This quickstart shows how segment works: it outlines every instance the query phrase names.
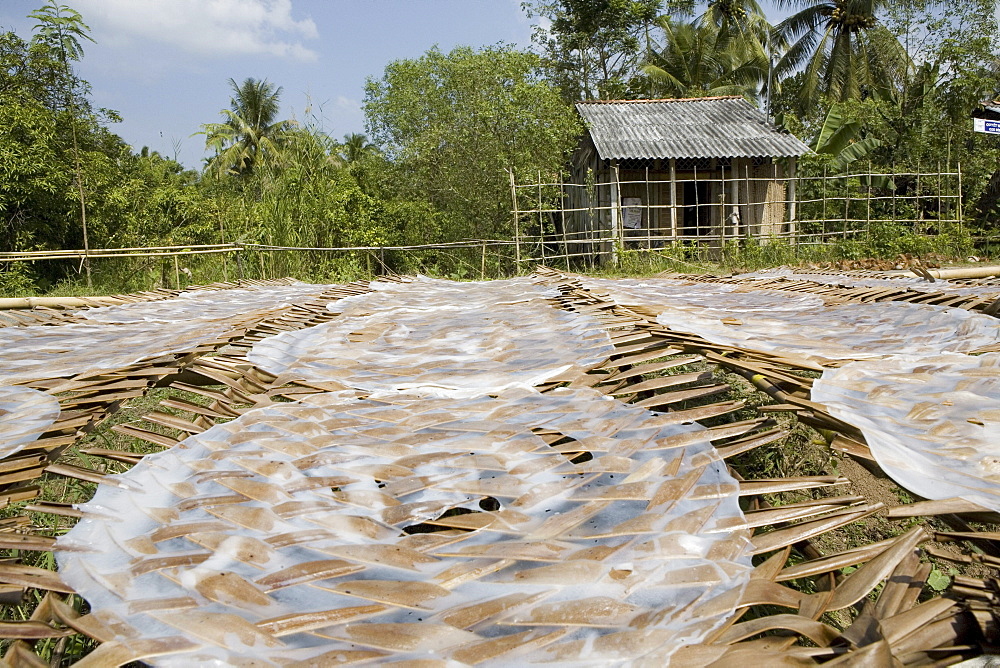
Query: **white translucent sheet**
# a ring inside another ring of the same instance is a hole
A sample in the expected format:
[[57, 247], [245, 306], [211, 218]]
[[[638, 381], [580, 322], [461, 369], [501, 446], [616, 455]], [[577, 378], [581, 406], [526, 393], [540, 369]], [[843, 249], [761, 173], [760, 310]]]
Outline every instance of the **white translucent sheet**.
[[583, 286], [598, 293], [608, 294], [613, 300], [622, 305], [641, 305], [655, 310], [668, 308], [674, 310], [695, 312], [710, 317], [731, 317], [733, 308], [749, 313], [768, 313], [776, 311], [798, 311], [805, 308], [822, 306], [824, 302], [818, 296], [777, 291], [757, 290], [746, 292], [736, 292], [738, 286], [723, 284], [701, 283], [672, 279], [603, 279], [586, 277], [580, 279]]
[[373, 391], [414, 391], [441, 396], [475, 396], [513, 387], [532, 387], [573, 368], [589, 369], [608, 359], [614, 350], [607, 333], [593, 317], [562, 310], [544, 300], [550, 292], [525, 279], [479, 283], [464, 283], [426, 279], [400, 284], [374, 283], [375, 292], [344, 299], [329, 305], [342, 315], [334, 320], [315, 327], [281, 334], [256, 343], [246, 358], [274, 375], [287, 373], [306, 380], [339, 382], [349, 387]]
[[888, 302], [808, 308], [798, 311], [779, 311], [750, 313], [738, 308], [722, 312], [717, 310], [701, 313], [684, 310], [664, 309], [657, 317], [657, 322], [676, 330], [696, 334], [716, 344], [736, 346], [806, 358], [819, 362], [867, 359], [898, 355], [931, 355], [946, 352], [967, 352], [1000, 342], [1000, 320], [961, 309], [899, 302]]
[[175, 298], [151, 302], [143, 302], [84, 310], [79, 313], [89, 320], [108, 323], [160, 322], [184, 322], [192, 319], [207, 320], [224, 320], [289, 306], [295, 303], [313, 298], [330, 289], [333, 285], [296, 283], [298, 284], [221, 290], [204, 290], [183, 292]]
[[42, 435], [56, 420], [60, 413], [59, 403], [55, 398], [44, 392], [26, 387], [0, 385], [0, 458], [15, 454]]
[[914, 275], [905, 275], [886, 277], [853, 275], [836, 273], [798, 273], [786, 268], [781, 269], [771, 269], [733, 276], [740, 279], [761, 279], [784, 278], [795, 280], [811, 281], [823, 284], [850, 287], [890, 288], [911, 289], [926, 292], [947, 292], [961, 295], [982, 296], [987, 297], [1000, 295], [1000, 285], [986, 285], [972, 286], [939, 279], [931, 282]]
[[145, 358], [188, 350], [202, 342], [213, 340], [232, 328], [224, 321], [194, 320], [167, 325], [162, 323], [140, 322], [125, 324], [89, 324], [79, 323], [51, 326], [10, 327], [0, 329], [0, 385], [40, 379], [55, 378], [122, 368]]
[[905, 358], [851, 363], [839, 369], [827, 370], [813, 386], [812, 399], [825, 405], [833, 415], [861, 429], [878, 463], [898, 484], [929, 500], [960, 497], [1000, 513], [1000, 355], [992, 353], [979, 356], [945, 355], [919, 359]]
[[104, 371], [124, 367], [144, 359], [188, 350], [202, 343], [218, 338], [242, 323], [264, 317], [270, 312], [318, 295], [331, 286], [302, 284], [289, 286], [267, 286], [249, 290], [192, 291], [174, 299], [93, 309], [82, 312], [90, 322], [51, 326], [11, 327], [0, 328], [0, 385]]
[[1000, 342], [1000, 320], [961, 309], [899, 302], [848, 305], [825, 307], [820, 297], [779, 291], [757, 290], [743, 292], [730, 285], [693, 283], [671, 279], [599, 279], [583, 278], [582, 285], [599, 293], [607, 293], [618, 303], [643, 305], [658, 311], [657, 322], [677, 331], [695, 334], [713, 343], [742, 347], [805, 358], [821, 363], [837, 360], [867, 359], [900, 354], [938, 354], [944, 352], [967, 352]]
[[[667, 418], [610, 399], [588, 389], [541, 394], [520, 390], [474, 399], [419, 398], [402, 394], [374, 401], [333, 394], [315, 395], [310, 402], [260, 408], [146, 458], [129, 472], [102, 484], [80, 523], [56, 544], [61, 577], [89, 601], [93, 617], [116, 639], [156, 666], [231, 665], [253, 659], [256, 665], [330, 665], [341, 661], [440, 660], [452, 665], [481, 664], [664, 665], [679, 646], [700, 641], [731, 614], [750, 575], [749, 543], [738, 501], [738, 488], [701, 426], [669, 424]], [[407, 533], [415, 525], [446, 531]]]

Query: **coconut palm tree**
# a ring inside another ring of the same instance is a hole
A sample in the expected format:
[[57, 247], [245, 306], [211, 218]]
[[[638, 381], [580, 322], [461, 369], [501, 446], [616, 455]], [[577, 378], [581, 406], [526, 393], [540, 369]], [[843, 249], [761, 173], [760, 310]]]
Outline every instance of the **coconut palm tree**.
[[722, 30], [712, 21], [681, 21], [669, 16], [659, 18], [658, 23], [664, 34], [662, 48], [651, 50], [642, 71], [649, 78], [651, 95], [662, 97], [692, 97], [726, 95], [754, 96], [759, 85], [767, 76], [767, 62], [763, 52], [747, 44], [745, 39], [735, 31]]
[[378, 147], [374, 144], [368, 141], [368, 137], [363, 133], [352, 133], [344, 136], [344, 141], [340, 146], [339, 155], [345, 164], [352, 164], [360, 161], [367, 157], [378, 153]]
[[895, 82], [904, 79], [910, 66], [910, 61], [903, 46], [878, 18], [878, 13], [889, 6], [891, 0], [778, 0], [778, 7], [800, 9], [777, 26], [777, 31], [790, 45], [778, 66], [778, 72], [786, 74], [804, 67], [804, 76], [799, 98], [800, 107], [805, 110], [815, 105], [821, 95], [828, 95], [834, 102], [870, 96], [888, 96]]
[[705, 11], [699, 19], [704, 23], [710, 23], [718, 27], [719, 31], [741, 37], [744, 44], [765, 50], [770, 36], [771, 26], [767, 21], [764, 12], [756, 0], [709, 0]]
[[295, 125], [294, 121], [278, 119], [282, 89], [267, 81], [247, 78], [240, 84], [230, 78], [229, 83], [233, 91], [230, 108], [221, 110], [226, 122], [202, 125], [203, 133], [206, 137], [206, 148], [214, 150], [215, 154], [209, 161], [208, 168], [217, 175], [231, 173], [247, 176], [264, 163], [277, 160], [280, 155], [280, 145], [284, 134]]

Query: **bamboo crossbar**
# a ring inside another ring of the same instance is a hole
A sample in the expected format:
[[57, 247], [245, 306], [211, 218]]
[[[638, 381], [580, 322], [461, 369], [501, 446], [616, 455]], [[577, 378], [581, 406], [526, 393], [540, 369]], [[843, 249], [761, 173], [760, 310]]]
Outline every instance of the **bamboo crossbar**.
[[356, 252], [394, 250], [423, 250], [496, 247], [511, 246], [516, 243], [512, 240], [466, 240], [462, 241], [405, 246], [368, 246], [322, 247], [285, 246], [243, 243], [205, 245], [85, 250], [81, 249], [65, 250], [14, 252], [0, 253], [0, 262], [32, 261], [66, 259], [133, 257], [163, 257], [189, 255], [231, 253], [243, 250], [274, 251]]

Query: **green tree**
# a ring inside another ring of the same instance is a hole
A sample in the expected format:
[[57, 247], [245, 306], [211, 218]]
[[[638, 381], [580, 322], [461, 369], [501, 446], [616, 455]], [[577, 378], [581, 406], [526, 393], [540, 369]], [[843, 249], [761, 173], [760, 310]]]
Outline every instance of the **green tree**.
[[[83, 21], [81, 15], [67, 6], [56, 4], [55, 0], [50, 0], [48, 4], [28, 15], [37, 20], [31, 47], [55, 54], [60, 67], [52, 70], [54, 82], [53, 88], [61, 91], [71, 133], [76, 185], [79, 196], [81, 229], [85, 254], [89, 248], [87, 216], [87, 205], [77, 126], [78, 109], [74, 103], [76, 99], [75, 91], [78, 81], [69, 62], [79, 61], [84, 55], [80, 40], [93, 41], [88, 34], [89, 28]], [[88, 287], [92, 284], [90, 262], [87, 256], [84, 262]]]
[[66, 222], [73, 210], [73, 202], [67, 200], [72, 193], [67, 187], [72, 181], [72, 166], [64, 160], [57, 118], [44, 102], [51, 97], [38, 87], [42, 72], [57, 65], [37, 50], [31, 51], [27, 43], [12, 32], [0, 34], [0, 186], [0, 213], [4, 234], [0, 236], [0, 248], [7, 250], [60, 247], [66, 236]]
[[779, 7], [799, 9], [777, 26], [776, 33], [790, 45], [778, 65], [779, 73], [788, 74], [802, 67], [804, 72], [799, 91], [799, 110], [808, 110], [818, 103], [820, 96], [826, 96], [835, 101], [859, 99], [863, 96], [887, 96], [895, 83], [905, 76], [910, 62], [902, 46], [879, 18], [879, 13], [887, 8], [892, 0], [778, 0]]
[[295, 122], [288, 120], [279, 120], [281, 87], [276, 87], [266, 80], [248, 78], [239, 84], [233, 79], [228, 80], [233, 92], [229, 108], [220, 112], [225, 118], [225, 122], [202, 125], [203, 133], [206, 137], [206, 148], [215, 152], [209, 163], [209, 172], [215, 175], [231, 173], [247, 177], [258, 165], [279, 159], [282, 139]]
[[[533, 40], [542, 52], [549, 77], [559, 86], [567, 102], [599, 98], [615, 99], [627, 94], [629, 83], [637, 73], [644, 54], [649, 45], [649, 31], [665, 6], [664, 0], [535, 0], [521, 4], [529, 19], [542, 18], [548, 26], [536, 26]], [[683, 1], [683, 6], [694, 6], [691, 2]]]
[[662, 47], [651, 50], [642, 71], [649, 79], [648, 93], [653, 97], [692, 97], [726, 95], [741, 95], [753, 99], [759, 86], [767, 77], [767, 62], [763, 53], [752, 41], [753, 37], [745, 37], [740, 31], [719, 28], [713, 21], [682, 21], [665, 15], [657, 22], [664, 34]]
[[405, 199], [429, 201], [447, 217], [451, 238], [499, 236], [510, 232], [510, 194], [507, 169], [523, 177], [536, 177], [539, 171], [554, 175], [561, 168], [582, 127], [573, 109], [561, 100], [557, 90], [540, 76], [538, 56], [498, 45], [477, 50], [462, 46], [446, 54], [434, 48], [418, 59], [396, 61], [387, 66], [383, 78], [368, 80], [364, 105], [369, 133], [385, 148], [388, 158], [398, 165], [399, 186]]

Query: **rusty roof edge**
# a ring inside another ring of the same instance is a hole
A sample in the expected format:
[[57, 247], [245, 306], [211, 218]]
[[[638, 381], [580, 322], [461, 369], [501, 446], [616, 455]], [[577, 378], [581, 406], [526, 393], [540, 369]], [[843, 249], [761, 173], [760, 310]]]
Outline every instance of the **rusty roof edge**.
[[742, 99], [746, 101], [745, 96], [735, 95], [729, 96], [714, 96], [690, 98], [670, 98], [648, 99], [622, 100], [606, 100], [602, 99], [577, 101], [574, 105], [599, 104], [625, 104], [648, 103], [666, 103], [707, 101], [733, 99]]

